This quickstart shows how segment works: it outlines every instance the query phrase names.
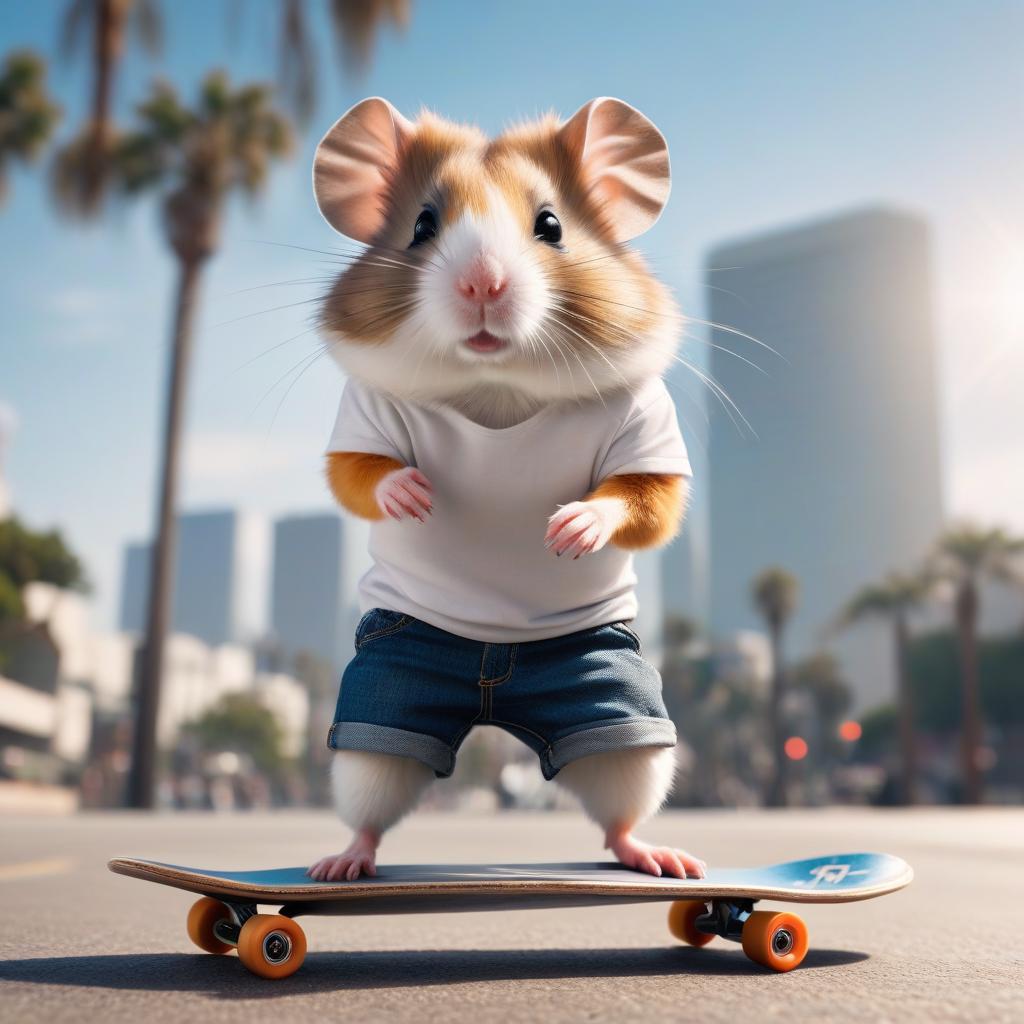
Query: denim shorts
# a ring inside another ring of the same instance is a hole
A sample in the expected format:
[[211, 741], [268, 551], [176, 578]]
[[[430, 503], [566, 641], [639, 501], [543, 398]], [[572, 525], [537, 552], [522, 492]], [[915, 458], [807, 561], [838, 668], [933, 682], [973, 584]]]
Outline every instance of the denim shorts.
[[638, 636], [624, 623], [612, 623], [548, 639], [516, 643], [489, 643], [456, 636], [404, 613], [377, 608], [363, 615], [355, 635], [356, 655], [344, 671], [328, 746], [338, 750], [360, 750], [415, 758], [443, 778], [452, 774], [458, 749], [474, 724], [496, 725], [522, 740], [538, 754], [544, 776], [550, 780], [569, 762], [591, 754], [647, 746], [670, 747], [676, 744], [676, 731], [663, 702], [659, 672], [642, 657]]

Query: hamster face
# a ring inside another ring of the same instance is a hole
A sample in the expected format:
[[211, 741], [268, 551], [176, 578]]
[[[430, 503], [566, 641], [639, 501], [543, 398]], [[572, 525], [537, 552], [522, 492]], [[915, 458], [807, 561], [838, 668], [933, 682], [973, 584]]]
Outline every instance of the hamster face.
[[[363, 175], [364, 201], [378, 204], [376, 217], [359, 206], [359, 190], [340, 188], [346, 177], [356, 179], [350, 151], [366, 152], [364, 134], [336, 137], [331, 161], [330, 142], [351, 112], [325, 137], [315, 170], [318, 200], [328, 220], [369, 244], [339, 276], [324, 300], [320, 320], [335, 358], [348, 373], [401, 398], [499, 406], [513, 417], [554, 399], [582, 399], [636, 384], [662, 372], [673, 357], [681, 315], [667, 289], [650, 274], [639, 255], [627, 248], [621, 236], [633, 228], [628, 217], [655, 219], [660, 209], [618, 208], [602, 194], [629, 189], [629, 161], [610, 165], [626, 182], [597, 183], [577, 127], [574, 137], [552, 116], [489, 140], [477, 130], [424, 114], [413, 125], [387, 105], [374, 122], [371, 134], [386, 136], [377, 174]], [[653, 135], [640, 139], [641, 161], [659, 160], [664, 144], [652, 125]]]

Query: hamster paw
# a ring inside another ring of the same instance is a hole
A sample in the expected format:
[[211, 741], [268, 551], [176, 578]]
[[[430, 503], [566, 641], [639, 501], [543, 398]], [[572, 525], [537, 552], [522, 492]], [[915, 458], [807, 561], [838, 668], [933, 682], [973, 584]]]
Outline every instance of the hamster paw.
[[306, 872], [309, 877], [317, 881], [331, 881], [354, 880], [362, 874], [373, 877], [376, 873], [375, 860], [377, 843], [371, 836], [360, 833], [343, 853], [323, 858], [310, 867]]
[[432, 513], [432, 485], [426, 476], [416, 467], [404, 467], [384, 475], [377, 484], [374, 493], [375, 500], [382, 513], [398, 521], [408, 516], [422, 523], [426, 521], [424, 516]]
[[585, 554], [595, 552], [603, 548], [625, 519], [626, 510], [623, 500], [616, 498], [599, 498], [588, 501], [577, 501], [563, 506], [549, 519], [545, 539], [545, 547], [558, 555], [570, 555], [574, 560]]
[[701, 878], [705, 877], [707, 867], [706, 863], [684, 851], [668, 847], [654, 847], [637, 839], [630, 833], [622, 833], [608, 839], [608, 847], [620, 862], [630, 868], [660, 877], [664, 874], [680, 878]]

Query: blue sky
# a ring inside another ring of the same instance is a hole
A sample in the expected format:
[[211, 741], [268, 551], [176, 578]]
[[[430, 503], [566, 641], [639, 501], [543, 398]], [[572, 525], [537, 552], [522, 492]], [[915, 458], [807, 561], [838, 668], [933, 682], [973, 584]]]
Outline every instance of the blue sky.
[[[934, 226], [946, 486], [950, 511], [1024, 528], [1024, 189], [1024, 4], [991, 0], [831, 3], [737, 0], [711, 3], [415, 2], [406, 33], [385, 32], [369, 75], [355, 83], [340, 74], [328, 45], [321, 46], [320, 105], [292, 160], [276, 171], [261, 202], [232, 205], [220, 252], [206, 274], [191, 383], [183, 502], [187, 506], [233, 505], [273, 514], [328, 505], [318, 470], [341, 382], [332, 364], [319, 359], [287, 389], [290, 370], [316, 350], [307, 322], [316, 286], [281, 283], [323, 275], [329, 268], [316, 254], [292, 248], [346, 245], [321, 221], [310, 196], [309, 172], [314, 142], [336, 116], [363, 95], [383, 94], [410, 116], [423, 104], [494, 133], [507, 122], [553, 108], [566, 116], [593, 95], [619, 95], [647, 113], [667, 134], [673, 158], [674, 188], [668, 211], [640, 245], [696, 317], [704, 314], [698, 269], [707, 247], [726, 238], [878, 201], [924, 213]], [[41, 167], [13, 173], [10, 197], [0, 212], [0, 401], [14, 409], [19, 425], [5, 468], [18, 510], [34, 525], [58, 524], [85, 557], [95, 583], [101, 619], [109, 622], [116, 603], [121, 544], [150, 532], [174, 266], [163, 245], [152, 200], [127, 205], [96, 226], [72, 226], [53, 213]], [[118, 118], [125, 122], [154, 75], [165, 74], [188, 96], [207, 69], [226, 65], [235, 81], [274, 76], [277, 2], [243, 2], [236, 31], [229, 30], [230, 3], [162, 3], [167, 31], [162, 57], [154, 60], [130, 51], [117, 86]], [[27, 45], [55, 59], [61, 1], [46, 0], [0, 10], [0, 52]], [[53, 65], [52, 85], [66, 111], [61, 138], [79, 124], [90, 81], [85, 59]]]

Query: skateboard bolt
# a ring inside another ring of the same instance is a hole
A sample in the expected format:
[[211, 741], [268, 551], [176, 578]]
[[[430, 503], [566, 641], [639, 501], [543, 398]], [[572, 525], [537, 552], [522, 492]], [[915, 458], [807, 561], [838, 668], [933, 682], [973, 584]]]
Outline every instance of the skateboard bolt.
[[265, 939], [263, 945], [264, 958], [270, 963], [275, 964], [280, 963], [287, 959], [291, 949], [291, 943], [289, 937], [280, 932], [273, 931]]
[[793, 945], [793, 937], [789, 930], [781, 928], [774, 932], [772, 939], [772, 947], [774, 952], [781, 955], [789, 952]]

